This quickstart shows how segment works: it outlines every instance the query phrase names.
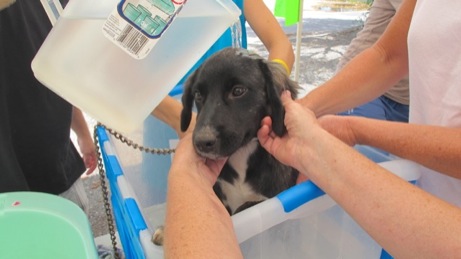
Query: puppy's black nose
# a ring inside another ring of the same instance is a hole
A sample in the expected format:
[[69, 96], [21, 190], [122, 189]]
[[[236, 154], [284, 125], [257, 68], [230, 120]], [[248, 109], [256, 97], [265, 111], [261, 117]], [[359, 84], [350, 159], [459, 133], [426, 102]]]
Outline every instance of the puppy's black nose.
[[209, 153], [213, 151], [214, 151], [217, 141], [216, 137], [208, 134], [203, 134], [205, 135], [196, 136], [194, 140], [195, 147], [196, 147], [198, 151], [205, 153]]
[[213, 127], [209, 126], [196, 126], [193, 136], [194, 145], [197, 152], [204, 154], [209, 154], [211, 155], [216, 153], [219, 145], [218, 134], [217, 130]]

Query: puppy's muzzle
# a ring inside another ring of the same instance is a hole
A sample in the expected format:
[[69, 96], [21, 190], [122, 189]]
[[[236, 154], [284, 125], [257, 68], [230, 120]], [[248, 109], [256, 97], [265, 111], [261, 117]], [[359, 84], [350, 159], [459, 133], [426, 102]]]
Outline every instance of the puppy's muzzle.
[[203, 128], [195, 130], [193, 138], [194, 142], [194, 146], [196, 150], [201, 156], [209, 158], [215, 158], [219, 157], [219, 149], [218, 132], [210, 127], [208, 126]]

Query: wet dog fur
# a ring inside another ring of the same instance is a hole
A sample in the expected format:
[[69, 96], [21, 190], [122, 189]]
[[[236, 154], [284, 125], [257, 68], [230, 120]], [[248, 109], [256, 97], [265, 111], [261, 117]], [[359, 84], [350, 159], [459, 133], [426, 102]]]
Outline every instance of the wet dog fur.
[[231, 216], [232, 215], [276, 195], [286, 189], [296, 184], [298, 171], [279, 162], [260, 145], [257, 136], [261, 121], [266, 116], [270, 116], [272, 120], [274, 133], [281, 136], [287, 131], [284, 125], [284, 110], [280, 99], [281, 91], [290, 90], [292, 98], [296, 98], [299, 86], [289, 78], [281, 64], [269, 61], [245, 49], [227, 48], [216, 53], [204, 62], [186, 81], [182, 98], [183, 108], [181, 115], [181, 130], [186, 131], [191, 121], [194, 104], [197, 110], [196, 124], [193, 133], [193, 145], [198, 154], [206, 158], [213, 159], [229, 157], [214, 186], [214, 191], [223, 203]]
[[290, 167], [283, 165], [261, 147], [256, 136], [261, 120], [266, 116], [271, 116], [273, 123], [273, 131], [280, 136], [285, 133], [284, 120], [284, 110], [279, 96], [283, 90], [289, 90], [295, 99], [299, 86], [289, 78], [280, 64], [273, 62], [269, 62], [259, 56], [244, 49], [227, 48], [210, 57], [203, 65], [190, 76], [186, 82], [182, 101], [184, 106], [181, 116], [181, 130], [186, 131], [190, 123], [194, 100], [197, 110], [197, 119], [193, 135], [193, 143], [196, 150], [201, 156], [212, 159], [229, 157], [228, 161], [221, 172], [214, 189], [218, 196], [224, 204], [231, 215], [259, 202], [272, 197], [295, 184], [298, 172]]

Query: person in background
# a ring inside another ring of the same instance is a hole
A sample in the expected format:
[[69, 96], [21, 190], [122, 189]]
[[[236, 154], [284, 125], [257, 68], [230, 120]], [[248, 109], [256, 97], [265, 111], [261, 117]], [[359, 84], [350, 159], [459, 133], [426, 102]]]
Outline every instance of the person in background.
[[[390, 22], [401, 4], [402, 0], [374, 0], [363, 28], [351, 42], [346, 51], [337, 65], [337, 71], [341, 70], [351, 59], [367, 48], [373, 45], [384, 32]], [[344, 112], [338, 113], [341, 115], [351, 115], [386, 120], [395, 121], [408, 122], [409, 104], [409, 86], [408, 77], [405, 77], [397, 83], [385, 93], [379, 97], [365, 104], [355, 107]]]
[[[262, 0], [234, 0], [234, 2], [242, 11], [240, 18], [241, 38], [241, 47], [247, 48], [246, 21], [262, 42], [268, 51], [268, 59], [280, 63], [289, 75], [294, 62], [294, 55], [293, 48], [291, 43], [278, 22], [266, 5]], [[173, 128], [180, 137], [185, 133], [180, 130], [180, 114], [182, 109], [182, 105], [178, 101], [168, 96], [153, 110], [152, 115], [161, 120]], [[229, 28], [215, 43], [183, 78], [180, 83], [182, 83], [188, 76], [192, 72], [206, 59], [216, 52], [226, 47], [231, 47], [234, 40], [232, 36], [231, 28]], [[195, 116], [190, 125], [189, 130], [193, 130], [195, 123]]]
[[[336, 135], [347, 135], [348, 143], [366, 145], [380, 149], [402, 158], [412, 160], [420, 164], [421, 179], [417, 182], [423, 189], [457, 206], [461, 206], [460, 156], [459, 140], [461, 124], [461, 83], [461, 77], [459, 71], [461, 67], [461, 49], [453, 30], [461, 27], [460, 19], [448, 15], [461, 6], [456, 2], [425, 0], [421, 1], [405, 0], [402, 4], [381, 38], [372, 46], [359, 54], [331, 79], [302, 98], [297, 101], [313, 111], [317, 117], [342, 111], [373, 99], [382, 94], [402, 78], [409, 75], [410, 85], [410, 100], [409, 123], [401, 123], [346, 116], [330, 116], [322, 119], [322, 126]], [[440, 49], [439, 42], [444, 42], [444, 47]], [[362, 70], [365, 63], [368, 70]]]
[[[0, 161], [0, 192], [27, 191], [43, 192], [62, 196], [76, 202], [86, 213], [88, 208], [88, 200], [82, 182], [80, 178], [85, 171], [89, 174], [96, 168], [97, 162], [95, 147], [82, 112], [55, 94], [36, 80], [31, 69], [31, 62], [52, 26], [42, 6], [40, 1], [17, 0], [7, 4], [0, 12]], [[70, 137], [71, 128], [75, 131], [83, 158], [74, 146]], [[62, 1], [64, 5], [68, 1]]]

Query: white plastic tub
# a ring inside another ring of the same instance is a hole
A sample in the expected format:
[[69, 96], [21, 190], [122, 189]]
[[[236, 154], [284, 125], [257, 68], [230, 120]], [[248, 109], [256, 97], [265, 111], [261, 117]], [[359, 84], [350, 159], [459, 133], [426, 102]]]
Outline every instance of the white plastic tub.
[[[246, 258], [352, 258], [391, 258], [350, 216], [327, 195], [326, 195], [311, 182], [306, 182], [293, 187], [271, 199], [233, 216], [234, 227], [243, 252]], [[410, 182], [415, 182], [420, 176], [415, 163], [405, 160], [394, 160], [378, 163], [382, 166]], [[362, 146], [361, 151], [373, 156], [377, 155], [374, 150]]]
[[[327, 195], [310, 182], [306, 182], [289, 189], [275, 197], [241, 212], [233, 216], [234, 227], [243, 252], [246, 258], [278, 259], [283, 258], [320, 258], [324, 259], [335, 258], [389, 258], [379, 245], [368, 235]], [[159, 157], [155, 155], [143, 154], [107, 135], [105, 130], [100, 128], [98, 132], [103, 150], [107, 174], [109, 178], [116, 221], [123, 247], [129, 258], [163, 258], [163, 249], [151, 243], [151, 236], [156, 227], [163, 224], [165, 212], [165, 199], [167, 172], [171, 160], [169, 156]], [[360, 146], [358, 150], [381, 165], [408, 181], [414, 182], [420, 177], [414, 163], [389, 156], [368, 147]], [[146, 135], [141, 131], [128, 136], [138, 143], [145, 143]], [[169, 145], [169, 138], [175, 135], [170, 133], [170, 137], [162, 139], [164, 145]], [[167, 163], [166, 167], [154, 165], [160, 163]], [[172, 131], [167, 126], [161, 130]], [[155, 159], [164, 159], [160, 162], [154, 162]], [[149, 118], [155, 125], [155, 119]], [[151, 132], [152, 136], [158, 134]]]

